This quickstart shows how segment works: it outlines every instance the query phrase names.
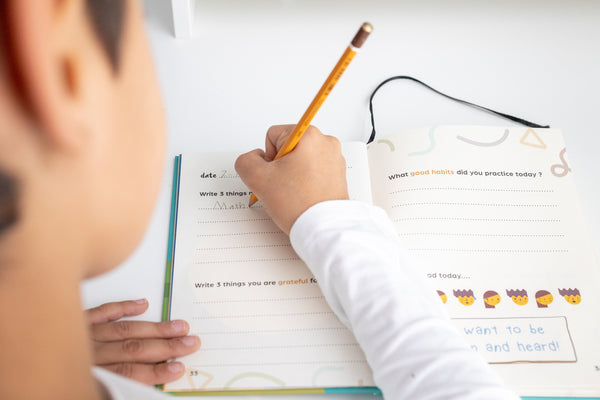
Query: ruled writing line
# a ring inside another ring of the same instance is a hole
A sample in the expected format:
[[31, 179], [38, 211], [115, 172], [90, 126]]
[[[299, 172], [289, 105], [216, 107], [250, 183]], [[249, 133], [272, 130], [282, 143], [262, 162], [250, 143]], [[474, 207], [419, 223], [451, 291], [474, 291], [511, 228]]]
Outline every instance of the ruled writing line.
[[225, 303], [248, 302], [262, 302], [285, 301], [298, 301], [318, 299], [324, 299], [324, 296], [307, 296], [303, 297], [283, 298], [274, 298], [252, 299], [231, 299], [219, 300], [197, 301], [193, 301], [192, 304], [210, 304]]
[[392, 208], [395, 208], [407, 206], [430, 205], [447, 205], [470, 206], [479, 206], [502, 207], [535, 207], [554, 208], [559, 206], [556, 204], [522, 204], [500, 203], [476, 203], [454, 202], [417, 202], [413, 203], [405, 203], [394, 205], [392, 205]]
[[446, 190], [469, 191], [494, 192], [512, 192], [535, 193], [552, 193], [555, 191], [551, 189], [509, 189], [487, 188], [474, 188], [452, 187], [425, 187], [421, 188], [413, 188], [401, 189], [387, 193], [390, 194], [395, 194], [399, 193], [415, 191], [434, 190]]
[[324, 311], [322, 312], [312, 312], [292, 313], [270, 314], [249, 314], [227, 315], [216, 315], [200, 317], [192, 317], [192, 319], [197, 320], [217, 319], [236, 318], [244, 318], [267, 317], [291, 317], [311, 315], [334, 315], [333, 311]]

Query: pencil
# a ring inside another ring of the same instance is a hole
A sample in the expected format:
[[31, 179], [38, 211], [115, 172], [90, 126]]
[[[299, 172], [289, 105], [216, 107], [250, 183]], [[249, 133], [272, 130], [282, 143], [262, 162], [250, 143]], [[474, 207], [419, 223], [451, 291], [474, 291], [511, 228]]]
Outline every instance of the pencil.
[[[310, 125], [312, 120], [346, 69], [373, 29], [371, 24], [364, 22], [361, 26], [349, 45], [346, 49], [315, 97], [286, 141], [275, 156], [274, 160], [279, 159], [293, 150], [300, 139]], [[258, 199], [253, 192], [249, 202], [249, 207], [258, 201]]]

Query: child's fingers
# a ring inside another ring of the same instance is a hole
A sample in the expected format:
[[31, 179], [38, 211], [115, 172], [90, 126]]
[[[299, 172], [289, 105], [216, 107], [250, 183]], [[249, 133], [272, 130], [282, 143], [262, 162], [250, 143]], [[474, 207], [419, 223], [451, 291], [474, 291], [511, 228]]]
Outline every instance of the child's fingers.
[[272, 161], [280, 148], [284, 144], [288, 137], [293, 131], [296, 125], [276, 125], [270, 127], [267, 132], [265, 142], [265, 159], [268, 161]]
[[105, 342], [94, 342], [94, 365], [102, 365], [127, 362], [154, 363], [164, 361], [176, 357], [180, 357], [191, 353], [197, 350], [200, 346], [200, 339], [196, 336], [184, 336], [186, 337], [171, 339], [129, 339], [121, 341]]
[[138, 300], [132, 300], [116, 302], [106, 303], [86, 311], [88, 319], [90, 324], [103, 323], [117, 320], [125, 316], [133, 316], [141, 314], [148, 308], [148, 303], [146, 299], [140, 299]]
[[170, 362], [168, 363], [151, 364], [133, 363], [119, 363], [103, 365], [101, 367], [122, 376], [150, 385], [164, 384], [175, 380], [181, 377], [185, 372], [185, 368], [183, 364], [179, 362]]
[[130, 339], [171, 338], [185, 336], [189, 330], [188, 322], [181, 320], [175, 320], [173, 321], [166, 321], [157, 323], [153, 322], [139, 321], [120, 321], [94, 324], [90, 327], [92, 339], [97, 341], [106, 342]]
[[265, 154], [263, 150], [256, 149], [241, 155], [236, 160], [234, 167], [236, 171], [247, 186], [252, 190], [254, 190], [254, 185], [262, 182], [264, 169], [268, 163], [264, 160]]

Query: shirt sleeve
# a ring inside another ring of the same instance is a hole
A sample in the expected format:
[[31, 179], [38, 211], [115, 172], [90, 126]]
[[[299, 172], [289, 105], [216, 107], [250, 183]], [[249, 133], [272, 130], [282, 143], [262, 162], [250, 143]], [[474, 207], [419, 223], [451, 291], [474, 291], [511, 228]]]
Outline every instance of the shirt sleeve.
[[449, 320], [439, 298], [400, 245], [392, 223], [382, 209], [356, 201], [328, 201], [313, 206], [298, 218], [290, 233], [291, 243], [297, 253], [313, 272], [331, 308], [345, 325], [352, 330], [373, 372], [374, 380], [386, 400], [399, 399], [519, 399], [516, 395], [505, 386], [481, 356], [470, 348]]

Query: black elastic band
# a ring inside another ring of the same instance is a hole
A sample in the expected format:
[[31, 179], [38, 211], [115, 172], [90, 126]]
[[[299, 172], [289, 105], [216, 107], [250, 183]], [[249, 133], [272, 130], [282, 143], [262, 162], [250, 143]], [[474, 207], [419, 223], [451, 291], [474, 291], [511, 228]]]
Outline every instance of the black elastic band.
[[375, 127], [373, 107], [373, 99], [378, 90], [387, 83], [394, 80], [404, 79], [413, 81], [422, 85], [438, 94], [455, 101], [493, 114], [524, 125], [529, 127], [538, 128], [549, 128], [549, 125], [541, 125], [527, 121], [527, 120], [503, 113], [460, 99], [447, 95], [431, 87], [418, 79], [408, 76], [395, 76], [387, 79], [380, 83], [371, 94], [369, 101], [369, 108], [371, 120], [372, 130], [370, 137], [367, 143], [371, 143], [374, 139], [376, 134]]

